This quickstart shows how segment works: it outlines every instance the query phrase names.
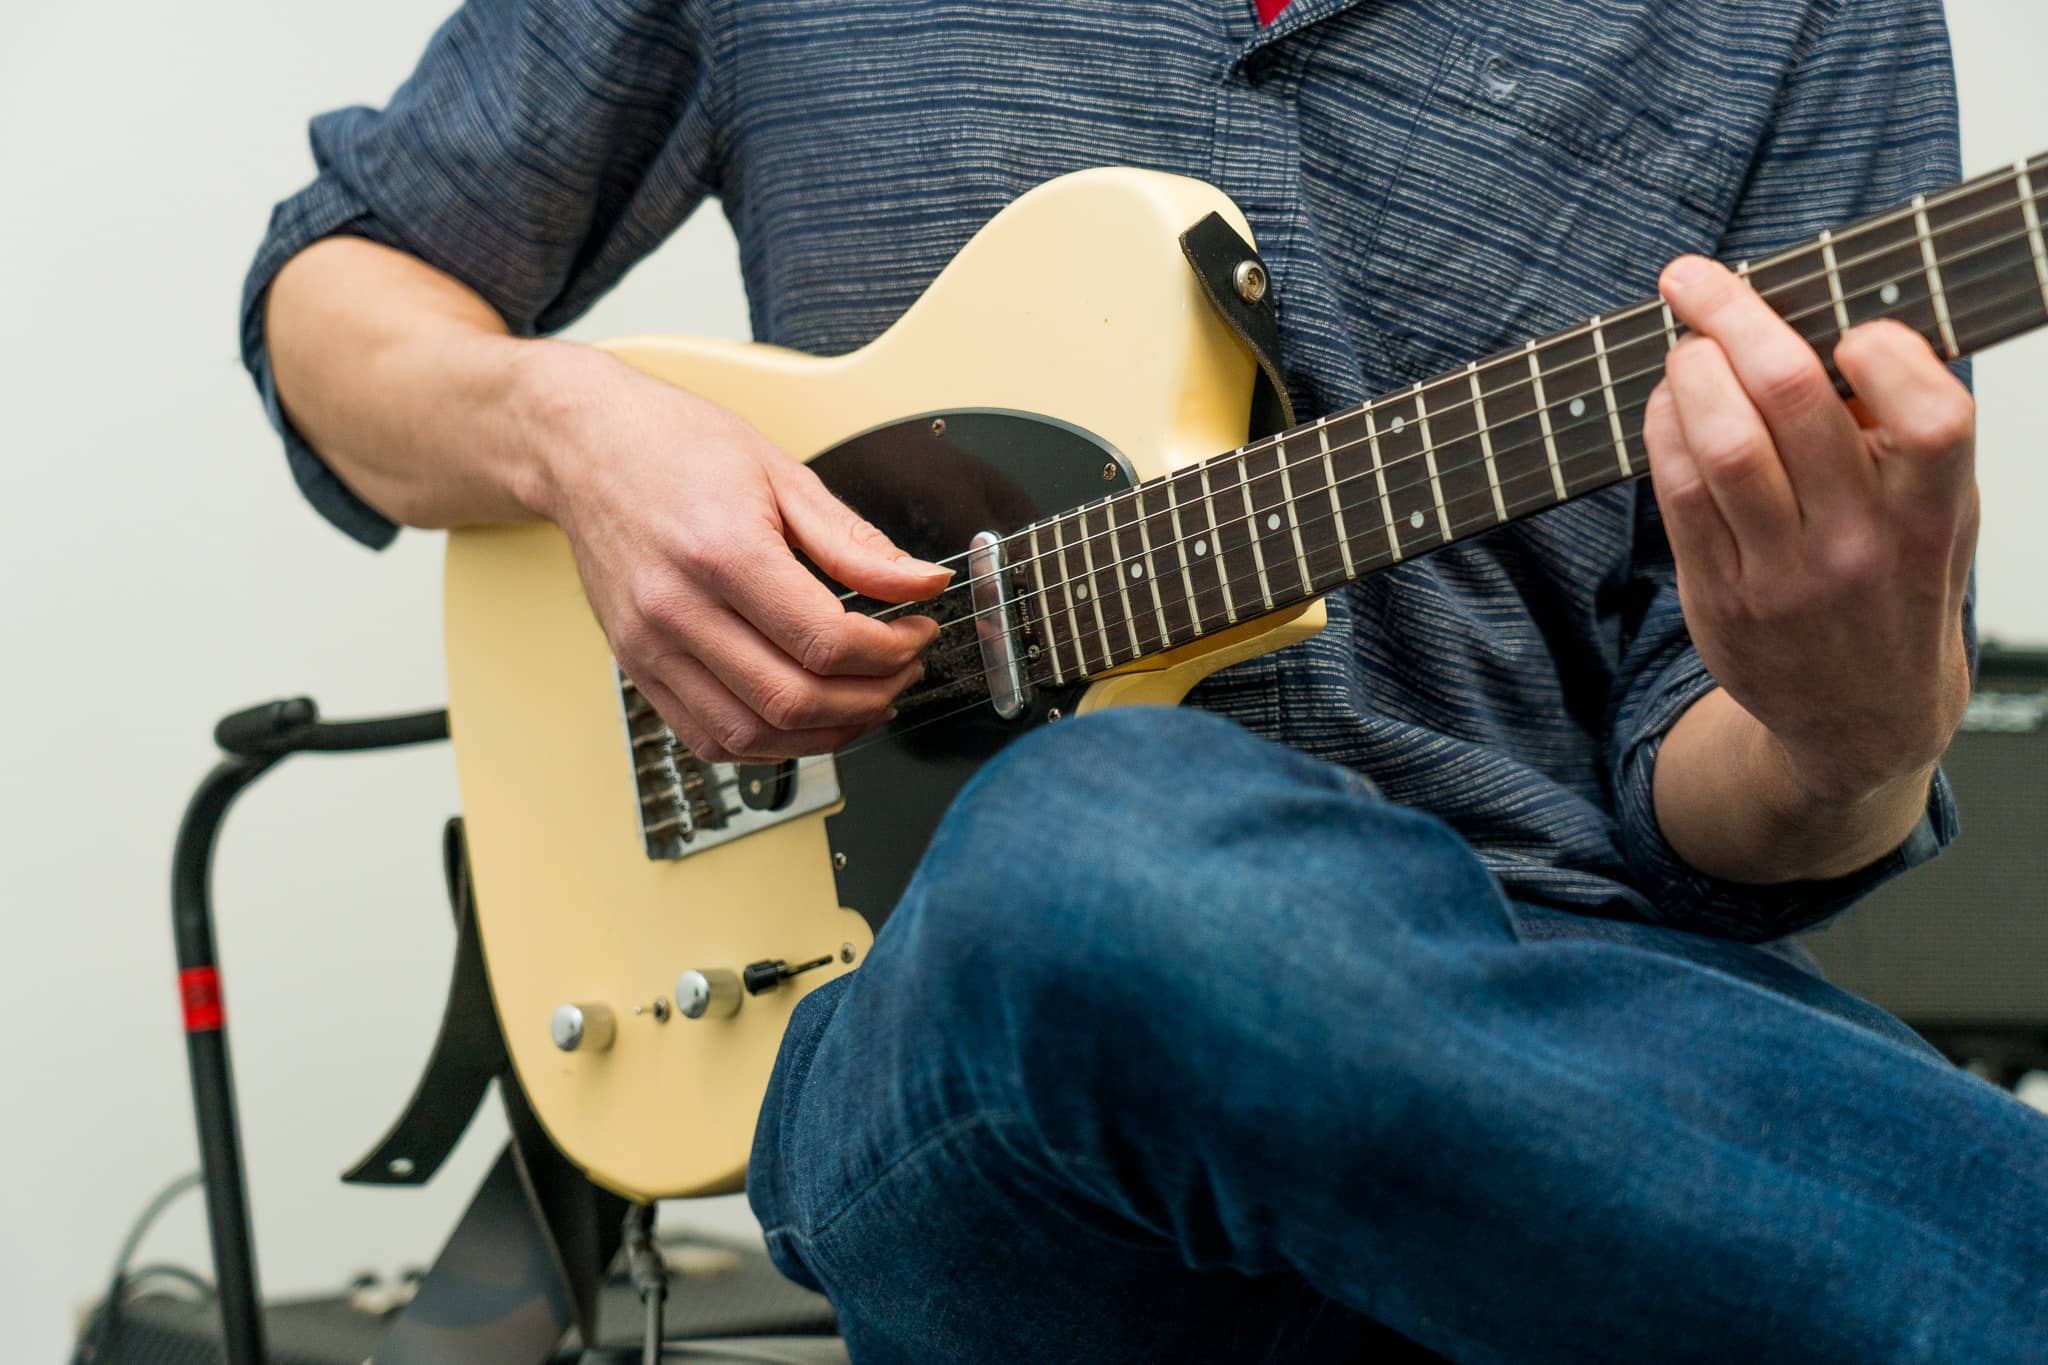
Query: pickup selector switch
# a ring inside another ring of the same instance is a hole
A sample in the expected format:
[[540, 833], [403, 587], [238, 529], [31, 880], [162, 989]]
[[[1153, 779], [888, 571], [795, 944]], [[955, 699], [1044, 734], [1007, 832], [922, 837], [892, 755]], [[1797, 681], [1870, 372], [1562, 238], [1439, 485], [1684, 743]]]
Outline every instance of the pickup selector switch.
[[731, 1016], [739, 1009], [743, 996], [740, 978], [733, 972], [723, 969], [693, 970], [684, 971], [678, 978], [675, 990], [675, 1001], [678, 1012], [688, 1019]]

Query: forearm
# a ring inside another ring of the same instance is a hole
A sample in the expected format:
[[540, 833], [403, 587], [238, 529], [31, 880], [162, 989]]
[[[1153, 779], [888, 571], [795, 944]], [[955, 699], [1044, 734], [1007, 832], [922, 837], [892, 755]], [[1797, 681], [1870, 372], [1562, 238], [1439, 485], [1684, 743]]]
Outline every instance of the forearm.
[[432, 527], [530, 519], [544, 512], [550, 491], [533, 409], [537, 390], [531, 373], [555, 343], [513, 339], [492, 307], [467, 287], [409, 255], [352, 237], [318, 242], [288, 262], [270, 288], [265, 317], [266, 337], [280, 400], [289, 419], [343, 481], [369, 504], [401, 524]]
[[1664, 738], [1656, 762], [1653, 791], [1657, 819], [1667, 842], [1688, 864], [1711, 876], [1752, 885], [1841, 877], [1864, 867], [1903, 843], [1925, 812], [1933, 764], [1861, 791], [1819, 790], [1771, 733], [1724, 690], [1716, 688], [1689, 708]]

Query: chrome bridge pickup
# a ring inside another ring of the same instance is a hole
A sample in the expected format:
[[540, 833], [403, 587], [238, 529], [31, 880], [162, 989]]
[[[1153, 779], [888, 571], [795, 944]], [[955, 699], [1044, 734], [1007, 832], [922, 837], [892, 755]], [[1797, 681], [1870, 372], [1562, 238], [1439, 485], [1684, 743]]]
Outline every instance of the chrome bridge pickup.
[[715, 763], [701, 759], [680, 742], [629, 678], [616, 671], [643, 847], [649, 860], [678, 860], [829, 806], [840, 800], [840, 790], [833, 759], [828, 755], [767, 765]]
[[971, 604], [982, 664], [992, 707], [1000, 718], [1007, 720], [1020, 716], [1031, 697], [1030, 681], [1023, 667], [1011, 607], [1009, 571], [1004, 561], [1002, 539], [990, 531], [981, 531], [970, 540], [968, 566]]

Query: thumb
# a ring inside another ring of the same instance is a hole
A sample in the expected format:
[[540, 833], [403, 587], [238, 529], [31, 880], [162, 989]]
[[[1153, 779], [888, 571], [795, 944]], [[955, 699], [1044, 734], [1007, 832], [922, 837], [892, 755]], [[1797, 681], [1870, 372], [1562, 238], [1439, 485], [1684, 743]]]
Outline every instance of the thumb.
[[908, 602], [936, 596], [954, 575], [950, 569], [912, 557], [831, 494], [813, 472], [799, 465], [789, 476], [777, 480], [775, 489], [787, 538], [832, 577], [852, 590], [879, 601]]

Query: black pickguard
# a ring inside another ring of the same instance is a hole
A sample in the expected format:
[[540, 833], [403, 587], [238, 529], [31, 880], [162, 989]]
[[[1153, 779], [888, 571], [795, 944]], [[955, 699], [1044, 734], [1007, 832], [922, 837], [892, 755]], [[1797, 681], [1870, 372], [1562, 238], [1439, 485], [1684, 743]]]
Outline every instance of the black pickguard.
[[[1132, 485], [1135, 477], [1127, 462], [1105, 442], [1067, 423], [1030, 413], [983, 409], [926, 414], [869, 431], [815, 457], [808, 464], [831, 491], [912, 555], [940, 562], [962, 554], [977, 531], [1004, 534]], [[903, 701], [895, 721], [844, 749], [836, 762], [845, 808], [826, 820], [840, 902], [878, 929], [895, 906], [953, 797], [988, 759], [1014, 739], [1045, 722], [1050, 709], [1071, 714], [1082, 688], [1038, 687], [1022, 714], [1005, 722], [990, 706], [978, 651], [953, 646], [972, 638], [972, 625], [948, 628], [928, 654], [928, 676]], [[927, 613], [943, 625], [970, 614], [967, 592], [951, 592]], [[855, 598], [854, 608], [875, 611], [884, 604]]]

